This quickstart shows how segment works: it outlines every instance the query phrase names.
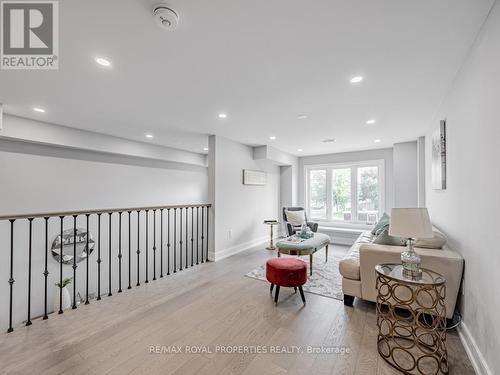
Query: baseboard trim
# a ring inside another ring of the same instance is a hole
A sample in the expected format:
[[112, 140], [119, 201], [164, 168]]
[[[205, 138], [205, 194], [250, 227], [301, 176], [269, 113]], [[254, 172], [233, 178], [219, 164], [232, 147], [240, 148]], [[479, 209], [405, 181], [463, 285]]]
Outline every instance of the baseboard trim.
[[222, 250], [215, 252], [210, 250], [208, 256], [210, 261], [218, 261], [231, 256], [239, 253], [248, 249], [265, 243], [269, 241], [269, 236], [264, 236], [259, 238], [239, 244]]
[[463, 321], [457, 328], [458, 333], [461, 341], [468, 356], [475, 370], [478, 375], [493, 375], [493, 373], [488, 366], [484, 357], [478, 347], [476, 342], [474, 338], [471, 334], [466, 324]]

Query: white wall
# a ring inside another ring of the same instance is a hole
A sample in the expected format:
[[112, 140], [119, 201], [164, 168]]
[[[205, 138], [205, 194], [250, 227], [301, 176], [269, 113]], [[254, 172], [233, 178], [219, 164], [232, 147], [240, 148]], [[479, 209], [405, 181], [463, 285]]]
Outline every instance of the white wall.
[[195, 153], [183, 150], [157, 145], [152, 142], [139, 142], [117, 137], [53, 124], [9, 115], [4, 115], [3, 128], [0, 134], [0, 138], [15, 140], [74, 149], [133, 157], [174, 162], [200, 166], [206, 166], [206, 155]]
[[[0, 140], [0, 211], [2, 215], [9, 214], [122, 207], [133, 207], [207, 202], [207, 168], [199, 166], [133, 157], [118, 156], [109, 154], [12, 141]], [[28, 239], [26, 221], [16, 221], [15, 226], [14, 279], [14, 325], [26, 319]], [[32, 317], [39, 316], [43, 313], [43, 298], [44, 226], [43, 219], [36, 219], [34, 223], [33, 242]], [[10, 235], [8, 222], [0, 221], [0, 274], [3, 281], [0, 285], [0, 299], [5, 302], [0, 304], [0, 329], [7, 329], [8, 319], [8, 302], [9, 247]], [[108, 214], [102, 215], [102, 293], [107, 295], [108, 223]], [[52, 311], [52, 300], [55, 289], [54, 284], [58, 279], [58, 264], [49, 254], [49, 311]], [[136, 215], [132, 215], [132, 280], [135, 287], [136, 270], [137, 226]], [[96, 270], [97, 248], [90, 258], [90, 292], [96, 292]], [[113, 267], [113, 293], [117, 288], [117, 236], [114, 236], [112, 246]], [[85, 291], [83, 263], [79, 263], [76, 288], [83, 296]], [[49, 229], [49, 244], [59, 232], [59, 219], [51, 219]], [[125, 213], [123, 219], [123, 245], [127, 247], [128, 219]], [[91, 231], [95, 238], [97, 234], [96, 216], [92, 216], [90, 222]], [[144, 215], [141, 219], [141, 249], [144, 251]], [[118, 214], [113, 214], [113, 233], [117, 234]], [[71, 266], [64, 265], [64, 277], [72, 276]], [[85, 217], [78, 217], [77, 226], [85, 228]], [[66, 218], [64, 229], [72, 228], [72, 218]], [[141, 278], [144, 278], [144, 252], [141, 257]], [[150, 278], [152, 278], [152, 255], [149, 256]], [[151, 234], [149, 245], [151, 255], [153, 240]], [[124, 267], [128, 261], [128, 256], [123, 256]], [[157, 227], [158, 235], [160, 221], [158, 216]], [[157, 236], [158, 257], [160, 244]], [[150, 216], [150, 229], [153, 222]], [[124, 268], [124, 285], [126, 280]]]
[[[248, 146], [217, 136], [209, 136], [209, 198], [214, 204], [213, 214], [215, 214], [212, 238], [213, 242], [211, 258], [217, 260], [243, 250], [267, 240], [269, 235], [269, 227], [262, 224], [264, 219], [279, 219], [278, 211], [280, 196], [280, 168], [266, 161], [254, 160], [252, 147]], [[242, 185], [242, 169], [262, 170], [267, 173], [267, 184], [263, 186]]]
[[271, 146], [266, 145], [264, 146], [258, 146], [253, 148], [253, 154], [254, 160], [271, 164], [276, 165], [280, 167], [280, 212], [282, 211], [282, 207], [296, 206], [298, 201], [298, 167], [298, 157], [279, 150]]
[[500, 112], [499, 100], [500, 95], [500, 5], [497, 1], [468, 59], [458, 75], [451, 91], [434, 122], [436, 128], [440, 119], [447, 119], [447, 166], [448, 182], [446, 191], [432, 190], [430, 165], [431, 143], [426, 141], [427, 157], [427, 204], [433, 222], [449, 236], [450, 244], [465, 257], [465, 280], [461, 306], [464, 322], [461, 332], [468, 350], [479, 367], [479, 373], [484, 373], [495, 374], [500, 371], [500, 328], [497, 315], [500, 310], [500, 294], [497, 289], [500, 284], [500, 252], [498, 248], [500, 237], [498, 215], [500, 211], [500, 169], [498, 165], [500, 158], [500, 128], [499, 124]]
[[396, 143], [393, 147], [394, 169], [394, 207], [418, 207], [418, 173], [417, 144], [416, 140], [411, 142]]
[[417, 201], [418, 203], [418, 207], [426, 207], [425, 193], [426, 185], [426, 168], [425, 145], [426, 143], [425, 136], [422, 136], [417, 139], [417, 168], [418, 190], [418, 197]]
[[206, 169], [198, 171], [167, 170], [159, 168], [151, 168], [75, 160], [4, 152], [0, 152], [0, 172], [1, 180], [0, 213], [16, 213], [92, 209], [120, 207], [133, 207], [200, 202], [206, 202], [207, 176]]
[[304, 206], [305, 204], [305, 180], [304, 167], [308, 165], [325, 164], [345, 163], [372, 160], [384, 160], [385, 168], [385, 210], [390, 213], [390, 209], [394, 206], [394, 196], [393, 161], [393, 150], [392, 149], [382, 149], [362, 151], [320, 155], [314, 156], [308, 156], [299, 158], [299, 205]]
[[284, 166], [280, 166], [280, 209], [283, 207], [296, 206], [298, 198], [298, 162], [296, 165]]

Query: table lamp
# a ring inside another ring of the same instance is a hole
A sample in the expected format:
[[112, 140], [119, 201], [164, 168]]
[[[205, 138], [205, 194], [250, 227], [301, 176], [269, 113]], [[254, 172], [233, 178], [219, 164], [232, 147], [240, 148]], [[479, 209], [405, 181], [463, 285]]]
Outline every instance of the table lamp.
[[421, 260], [419, 256], [414, 250], [413, 246], [416, 238], [433, 238], [433, 232], [427, 208], [393, 208], [391, 211], [391, 217], [389, 229], [389, 235], [402, 237], [407, 239], [407, 249], [401, 254], [401, 258], [403, 269], [403, 275], [410, 277], [417, 277], [421, 275]]

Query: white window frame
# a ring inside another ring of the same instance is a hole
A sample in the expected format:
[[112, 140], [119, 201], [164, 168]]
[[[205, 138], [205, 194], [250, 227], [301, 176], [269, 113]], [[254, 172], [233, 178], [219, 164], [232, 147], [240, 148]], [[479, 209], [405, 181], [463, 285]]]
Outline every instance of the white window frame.
[[[309, 219], [317, 222], [321, 225], [327, 226], [350, 227], [366, 227], [368, 223], [355, 220], [348, 221], [340, 220], [336, 220], [332, 218], [332, 170], [337, 169], [351, 169], [351, 218], [358, 218], [357, 203], [358, 205], [357, 174], [358, 168], [363, 167], [375, 166], [378, 167], [379, 209], [379, 218], [385, 211], [385, 161], [381, 159], [379, 160], [372, 160], [353, 162], [324, 164], [310, 165], [304, 166], [304, 175], [305, 207]], [[327, 212], [327, 219], [312, 218], [311, 214], [309, 197], [310, 195], [310, 186], [309, 182], [310, 176], [310, 171], [317, 170], [326, 170]]]

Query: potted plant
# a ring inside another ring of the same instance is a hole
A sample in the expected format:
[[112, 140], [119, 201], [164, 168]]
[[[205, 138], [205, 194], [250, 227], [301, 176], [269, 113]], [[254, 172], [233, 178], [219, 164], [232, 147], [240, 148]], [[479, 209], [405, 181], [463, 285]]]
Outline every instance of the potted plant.
[[54, 312], [55, 312], [59, 311], [60, 303], [59, 298], [60, 300], [60, 295], [59, 291], [62, 287], [62, 308], [63, 310], [68, 308], [71, 307], [71, 299], [69, 291], [67, 287], [72, 281], [72, 277], [70, 277], [68, 278], [63, 279], [62, 284], [58, 282], [55, 283], [56, 288], [57, 286], [56, 292], [54, 295]]

